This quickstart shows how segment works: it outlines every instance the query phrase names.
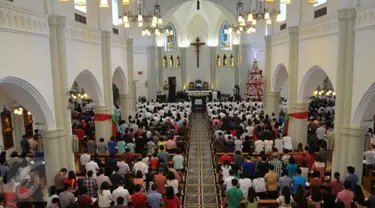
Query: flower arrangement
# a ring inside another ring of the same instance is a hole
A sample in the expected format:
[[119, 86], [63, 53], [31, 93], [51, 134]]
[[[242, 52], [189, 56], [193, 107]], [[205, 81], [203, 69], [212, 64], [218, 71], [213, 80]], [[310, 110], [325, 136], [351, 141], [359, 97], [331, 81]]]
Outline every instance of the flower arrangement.
[[164, 80], [163, 90], [167, 91], [168, 89], [169, 91], [169, 85], [167, 81], [168, 80]]

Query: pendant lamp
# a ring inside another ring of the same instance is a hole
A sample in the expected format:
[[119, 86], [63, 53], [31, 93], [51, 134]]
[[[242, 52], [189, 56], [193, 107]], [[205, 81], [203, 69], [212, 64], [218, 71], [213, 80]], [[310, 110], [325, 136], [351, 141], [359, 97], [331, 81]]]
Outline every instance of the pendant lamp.
[[122, 5], [125, 6], [130, 6], [130, 0], [123, 0]]
[[108, 0], [101, 0], [99, 7], [102, 8], [108, 8], [109, 7]]

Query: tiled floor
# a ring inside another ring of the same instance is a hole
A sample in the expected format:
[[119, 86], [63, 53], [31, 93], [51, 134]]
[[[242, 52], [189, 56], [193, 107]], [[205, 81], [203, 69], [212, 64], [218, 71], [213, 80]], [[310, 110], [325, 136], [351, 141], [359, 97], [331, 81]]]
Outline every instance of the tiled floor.
[[185, 208], [196, 207], [200, 207], [211, 208], [219, 206], [218, 196], [216, 187], [215, 182], [215, 176], [211, 156], [210, 142], [208, 136], [205, 118], [203, 113], [194, 113], [192, 121], [192, 133], [190, 141], [189, 160], [187, 171], [185, 193], [184, 206]]

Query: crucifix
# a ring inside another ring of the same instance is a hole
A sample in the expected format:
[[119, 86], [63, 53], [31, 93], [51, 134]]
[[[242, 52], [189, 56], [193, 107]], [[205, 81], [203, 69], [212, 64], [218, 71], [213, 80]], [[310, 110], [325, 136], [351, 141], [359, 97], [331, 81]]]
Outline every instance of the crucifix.
[[199, 68], [199, 61], [200, 47], [201, 45], [205, 45], [205, 43], [201, 43], [200, 40], [199, 36], [198, 38], [197, 36], [196, 41], [195, 43], [191, 43], [192, 46], [193, 44], [196, 48], [197, 62], [197, 68]]

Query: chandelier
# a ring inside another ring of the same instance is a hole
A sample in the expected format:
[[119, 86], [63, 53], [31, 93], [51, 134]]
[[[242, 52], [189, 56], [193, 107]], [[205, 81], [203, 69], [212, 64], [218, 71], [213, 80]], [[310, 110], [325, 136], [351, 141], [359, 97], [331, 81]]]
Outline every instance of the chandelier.
[[160, 6], [157, 1], [152, 11], [147, 14], [144, 14], [143, 7], [143, 0], [137, 0], [137, 7], [136, 12], [129, 11], [125, 11], [123, 15], [119, 17], [118, 24], [124, 26], [124, 28], [130, 28], [130, 23], [137, 23], [139, 28], [143, 28], [142, 32], [142, 36], [150, 36], [152, 32], [153, 33], [158, 36], [160, 36], [166, 29], [164, 25], [163, 27], [163, 21], [161, 17], [161, 6]]

